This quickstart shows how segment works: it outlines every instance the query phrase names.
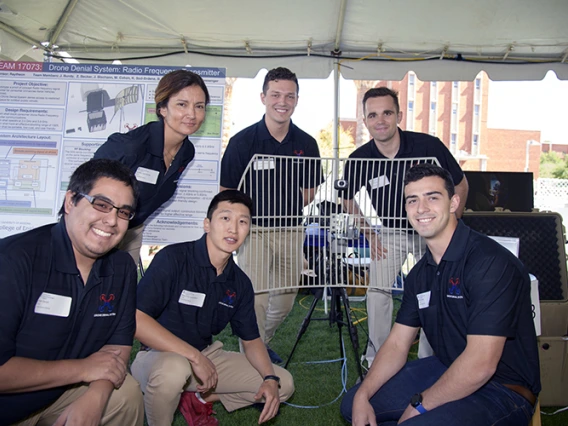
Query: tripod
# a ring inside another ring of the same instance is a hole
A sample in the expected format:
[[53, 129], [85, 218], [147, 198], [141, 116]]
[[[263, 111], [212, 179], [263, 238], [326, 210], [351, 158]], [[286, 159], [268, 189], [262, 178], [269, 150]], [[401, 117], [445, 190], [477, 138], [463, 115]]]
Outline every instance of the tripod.
[[[354, 352], [359, 376], [363, 381], [363, 374], [359, 356], [359, 342], [357, 330], [351, 318], [351, 311], [347, 294], [345, 287], [331, 287], [331, 305], [329, 311], [328, 316], [323, 318], [313, 318], [315, 320], [328, 320], [330, 325], [337, 324], [339, 335], [339, 343], [341, 358], [345, 358], [345, 353], [342, 341], [342, 330], [343, 326], [347, 327]], [[325, 287], [318, 287], [311, 305], [305, 318], [302, 323], [292, 350], [283, 368], [287, 368], [298, 345], [301, 338], [306, 331], [311, 321], [313, 313], [319, 301], [323, 296]], [[335, 269], [332, 265], [330, 268], [332, 273], [327, 276], [333, 275]], [[331, 259], [336, 258], [333, 255]]]

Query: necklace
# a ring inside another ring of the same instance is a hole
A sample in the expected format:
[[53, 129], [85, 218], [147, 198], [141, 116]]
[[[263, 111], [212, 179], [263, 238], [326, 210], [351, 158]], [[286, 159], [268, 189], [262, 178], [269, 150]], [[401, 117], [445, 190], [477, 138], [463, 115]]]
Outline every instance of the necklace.
[[[164, 162], [167, 166], [168, 169], [171, 166], [175, 159], [175, 157], [179, 151], [181, 145], [169, 152], [165, 152], [164, 155]], [[170, 160], [169, 162], [166, 160], [169, 156]]]

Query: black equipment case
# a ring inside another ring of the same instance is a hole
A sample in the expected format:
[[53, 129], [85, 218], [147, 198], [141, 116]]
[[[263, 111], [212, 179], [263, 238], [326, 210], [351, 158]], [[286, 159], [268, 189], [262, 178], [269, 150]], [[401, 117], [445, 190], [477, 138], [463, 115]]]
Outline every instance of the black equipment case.
[[541, 334], [538, 338], [542, 387], [540, 402], [542, 406], [568, 406], [568, 305], [566, 242], [561, 216], [557, 213], [549, 212], [516, 213], [510, 212], [466, 212], [462, 220], [473, 229], [485, 235], [520, 238], [519, 258], [527, 268], [529, 272], [537, 278], [540, 299], [541, 317]]

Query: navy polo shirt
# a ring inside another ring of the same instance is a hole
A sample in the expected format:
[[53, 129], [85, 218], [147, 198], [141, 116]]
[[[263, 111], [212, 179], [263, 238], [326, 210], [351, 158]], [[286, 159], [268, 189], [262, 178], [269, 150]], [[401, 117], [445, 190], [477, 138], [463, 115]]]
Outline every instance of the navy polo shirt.
[[145, 168], [159, 173], [155, 182], [150, 181], [146, 182], [138, 180], [140, 193], [135, 216], [129, 223], [130, 229], [145, 222], [147, 218], [172, 197], [177, 187], [178, 180], [185, 169], [195, 156], [195, 149], [190, 140], [186, 137], [172, 164], [167, 171], [163, 156], [164, 146], [164, 123], [160, 120], [141, 126], [126, 133], [115, 133], [109, 136], [108, 140], [96, 151], [94, 158], [104, 158], [116, 160], [127, 166], [136, 174], [139, 168]]
[[[374, 208], [386, 227], [409, 228], [404, 204], [404, 179], [407, 169], [411, 167], [407, 161], [374, 162], [348, 161], [345, 166], [344, 178], [349, 183], [343, 197], [350, 201], [360, 189], [365, 186], [371, 198]], [[453, 179], [455, 185], [459, 184], [464, 176], [463, 172], [455, 159], [444, 144], [437, 138], [426, 134], [399, 130], [400, 142], [399, 150], [394, 159], [422, 158], [433, 157], [437, 159], [441, 167], [449, 171]], [[348, 158], [352, 159], [388, 159], [379, 151], [373, 139], [355, 150]]]
[[[45, 226], [0, 240], [0, 335], [0, 364], [2, 365], [14, 356], [42, 360], [82, 359], [98, 351], [105, 345], [132, 345], [135, 329], [136, 268], [131, 258], [127, 253], [116, 250], [109, 252], [94, 263], [85, 286], [76, 265], [73, 249], [62, 218], [59, 223]], [[65, 386], [46, 390], [9, 394], [0, 394], [0, 424], [11, 424], [48, 405], [60, 397], [69, 387]], [[68, 316], [56, 316], [37, 312], [36, 304], [43, 293], [72, 299]]]
[[[449, 367], [464, 350], [467, 343], [467, 335], [486, 335], [507, 337], [503, 352], [493, 379], [500, 383], [522, 385], [536, 394], [540, 393], [539, 358], [530, 297], [530, 282], [528, 273], [520, 261], [506, 249], [491, 239], [470, 229], [460, 220], [450, 243], [439, 264], [436, 264], [429, 250], [411, 271], [405, 282], [403, 301], [395, 322], [412, 327], [422, 327], [436, 355], [444, 365]], [[425, 295], [430, 292], [429, 303], [419, 304], [417, 295]]]
[[[298, 158], [286, 159], [276, 157], [253, 165], [245, 176], [244, 186], [240, 189], [247, 193], [253, 200], [253, 223], [263, 226], [291, 226], [299, 224], [302, 218], [303, 204], [301, 188], [314, 188], [323, 182], [319, 149], [314, 138], [290, 122], [289, 132], [281, 143], [270, 134], [263, 117], [261, 121], [241, 131], [231, 138], [223, 156], [221, 166], [221, 186], [228, 188], [239, 188], [239, 184], [249, 162], [255, 154], [263, 154], [267, 156], [292, 156]], [[306, 160], [307, 156], [318, 160]], [[283, 219], [273, 218], [283, 215]]]
[[[219, 334], [230, 322], [233, 333], [244, 340], [253, 340], [260, 337], [254, 310], [254, 294], [250, 280], [242, 270], [236, 265], [231, 257], [221, 275], [217, 276], [216, 268], [211, 264], [206, 245], [206, 233], [200, 240], [170, 245], [158, 252], [138, 285], [137, 308], [158, 321], [166, 329], [200, 351], [212, 343], [212, 336]], [[200, 295], [206, 295], [201, 307], [198, 300]]]

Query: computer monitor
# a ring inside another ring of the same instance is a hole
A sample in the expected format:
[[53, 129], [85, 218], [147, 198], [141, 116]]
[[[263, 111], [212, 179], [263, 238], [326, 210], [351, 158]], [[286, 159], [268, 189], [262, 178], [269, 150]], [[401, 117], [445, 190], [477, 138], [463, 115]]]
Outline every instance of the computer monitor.
[[465, 208], [475, 211], [494, 211], [500, 208], [514, 212], [531, 212], [534, 206], [533, 177], [533, 173], [529, 172], [493, 172], [465, 171], [465, 175], [468, 181], [469, 187], [468, 197], [466, 203]]

